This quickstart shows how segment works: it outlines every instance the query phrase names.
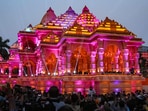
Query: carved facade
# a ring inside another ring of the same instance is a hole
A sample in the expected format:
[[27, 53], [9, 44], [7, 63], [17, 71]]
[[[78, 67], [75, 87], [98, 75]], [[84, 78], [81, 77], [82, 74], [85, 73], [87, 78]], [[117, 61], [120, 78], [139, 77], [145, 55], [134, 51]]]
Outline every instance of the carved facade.
[[[0, 62], [0, 67], [2, 75], [8, 75], [11, 80], [16, 80], [19, 84], [27, 85], [27, 79], [34, 78], [30, 81], [37, 81], [44, 78], [43, 86], [42, 88], [42, 84], [38, 89], [45, 90], [47, 81], [54, 81], [60, 87], [62, 92], [67, 91], [69, 92], [76, 91], [75, 89], [76, 81], [82, 80], [83, 82], [77, 91], [80, 89], [83, 90], [91, 85], [96, 87], [96, 91], [104, 93], [115, 89], [106, 89], [116, 80], [122, 81], [122, 83], [129, 88], [127, 84], [131, 85], [128, 91], [132, 91], [132, 81], [136, 81], [134, 77], [138, 78], [138, 84], [142, 79], [140, 72], [138, 60], [139, 56], [138, 49], [143, 43], [142, 38], [137, 38], [135, 34], [128, 30], [116, 21], [112, 20], [107, 17], [102, 21], [98, 20], [89, 10], [86, 6], [83, 9], [81, 14], [77, 14], [71, 7], [63, 14], [56, 16], [53, 10], [50, 8], [43, 17], [40, 23], [35, 26], [30, 25], [25, 29], [23, 31], [19, 31], [18, 36], [18, 41], [11, 46], [10, 53], [11, 55], [9, 60]], [[134, 69], [134, 76], [130, 75], [131, 73], [131, 69]], [[105, 90], [101, 90], [101, 84], [104, 84]], [[141, 89], [141, 85], [139, 86], [135, 86], [135, 90], [137, 88]], [[129, 80], [127, 76], [131, 76], [131, 80]], [[22, 77], [22, 81], [18, 81], [17, 78], [21, 79]], [[71, 84], [67, 87], [66, 84]], [[12, 77], [18, 77], [16, 78], [10, 78]], [[72, 80], [74, 82], [69, 82]], [[84, 85], [87, 84], [87, 87]], [[35, 85], [32, 86], [36, 87]], [[123, 76], [123, 78], [120, 77]], [[24, 83], [21, 82], [24, 81]]]

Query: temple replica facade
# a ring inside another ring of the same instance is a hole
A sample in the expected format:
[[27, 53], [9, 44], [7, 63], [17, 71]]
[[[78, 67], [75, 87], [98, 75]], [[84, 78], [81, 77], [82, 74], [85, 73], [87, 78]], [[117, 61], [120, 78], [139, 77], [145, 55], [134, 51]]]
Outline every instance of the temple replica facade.
[[0, 79], [0, 83], [3, 84], [7, 82], [10, 82], [12, 86], [19, 84], [23, 86], [30, 86], [38, 89], [42, 91], [47, 90], [53, 85], [57, 85], [62, 93], [79, 92], [86, 94], [90, 86], [93, 86], [97, 93], [105, 93], [113, 91], [117, 92], [120, 91], [132, 92], [136, 90], [142, 90], [142, 84], [141, 84], [144, 79], [140, 74], [139, 61], [138, 62], [139, 56], [138, 49], [144, 42], [133, 33], [119, 23], [107, 17], [101, 21], [94, 16], [89, 10], [86, 5], [82, 10], [82, 14], [77, 14], [70, 6], [67, 11], [59, 16], [56, 16], [51, 7], [42, 18], [40, 23], [34, 26], [30, 25], [23, 30], [18, 32], [18, 39], [11, 47], [9, 51], [10, 53], [10, 57], [8, 61], [4, 61], [1, 57], [0, 66], [0, 70], [1, 74]]

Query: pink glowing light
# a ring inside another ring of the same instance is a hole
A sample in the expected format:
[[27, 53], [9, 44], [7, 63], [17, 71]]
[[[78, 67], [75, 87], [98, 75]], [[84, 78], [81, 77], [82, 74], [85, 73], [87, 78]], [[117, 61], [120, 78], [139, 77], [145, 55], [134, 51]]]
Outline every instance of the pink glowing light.
[[15, 83], [16, 83], [16, 81], [12, 81]]
[[76, 92], [82, 92], [84, 90], [81, 88], [76, 88]]
[[93, 74], [97, 73], [95, 72], [97, 71], [93, 70]]
[[78, 81], [77, 82], [76, 80], [75, 85], [81, 85], [82, 83], [82, 81], [80, 80]]
[[100, 71], [103, 72], [104, 72], [103, 68], [101, 68]]
[[100, 62], [100, 66], [103, 67], [103, 62]]
[[2, 79], [2, 83], [5, 83], [7, 81], [3, 80]]
[[116, 85], [120, 83], [121, 82], [117, 80], [113, 82], [113, 84], [117, 84]]
[[9, 78], [11, 78], [11, 75], [9, 75]]
[[48, 92], [50, 87], [46, 87], [45, 91]]
[[51, 81], [47, 81], [46, 83], [48, 86], [52, 85]]
[[118, 92], [120, 92], [120, 90], [121, 89], [117, 88], [115, 90], [116, 94]]

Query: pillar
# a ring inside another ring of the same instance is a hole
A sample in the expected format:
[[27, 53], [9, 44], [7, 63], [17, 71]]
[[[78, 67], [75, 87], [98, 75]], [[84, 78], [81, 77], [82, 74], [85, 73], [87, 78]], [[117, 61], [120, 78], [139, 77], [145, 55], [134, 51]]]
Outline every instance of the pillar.
[[1, 64], [1, 72], [0, 73], [3, 74], [4, 74], [4, 66], [3, 68]]
[[135, 68], [135, 72], [136, 74], [140, 74], [139, 59], [139, 53], [135, 53], [135, 59], [134, 57], [135, 61], [135, 67], [134, 70]]
[[[23, 49], [23, 45], [21, 40], [18, 40], [19, 50], [22, 50]], [[19, 38], [20, 38], [20, 37], [19, 36]]]
[[41, 72], [41, 68], [39, 67], [41, 67], [41, 63], [40, 59], [38, 59], [36, 65], [36, 74], [34, 75], [38, 76]]
[[62, 75], [62, 63], [61, 58], [63, 57], [59, 56], [58, 59], [58, 75]]
[[22, 61], [20, 61], [19, 64], [19, 76], [23, 76], [23, 71], [22, 73], [23, 68]]
[[11, 76], [12, 72], [12, 66], [10, 64], [9, 69], [9, 78], [11, 78], [12, 74]]
[[90, 66], [91, 64], [90, 69], [91, 67], [90, 72], [91, 74], [95, 74], [96, 72], [96, 51], [92, 51], [91, 54], [91, 62]]
[[119, 50], [116, 54], [115, 59], [115, 72], [119, 72], [119, 65], [118, 60], [119, 62], [119, 56], [120, 52]]
[[67, 50], [66, 53], [66, 73], [69, 74], [71, 73], [71, 61], [70, 63], [71, 57], [71, 50]]
[[66, 57], [64, 56], [61, 57], [61, 63], [62, 61], [61, 65], [61, 69], [62, 73], [63, 76], [66, 72]]
[[104, 48], [99, 48], [98, 57], [98, 66], [97, 70], [99, 73], [103, 73], [104, 71], [104, 63], [103, 58], [104, 52]]
[[123, 52], [124, 60], [124, 73], [128, 74], [129, 72], [129, 63], [128, 59], [129, 51], [128, 49], [124, 49], [124, 54]]

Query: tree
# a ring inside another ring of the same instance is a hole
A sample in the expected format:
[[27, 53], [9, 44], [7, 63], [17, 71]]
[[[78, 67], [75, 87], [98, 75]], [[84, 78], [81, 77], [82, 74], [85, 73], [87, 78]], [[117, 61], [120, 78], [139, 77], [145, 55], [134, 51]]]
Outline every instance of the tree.
[[9, 41], [9, 39], [7, 39], [3, 41], [2, 37], [0, 35], [0, 54], [4, 60], [8, 60], [10, 55], [8, 51], [9, 48], [10, 50], [10, 46], [7, 44]]

